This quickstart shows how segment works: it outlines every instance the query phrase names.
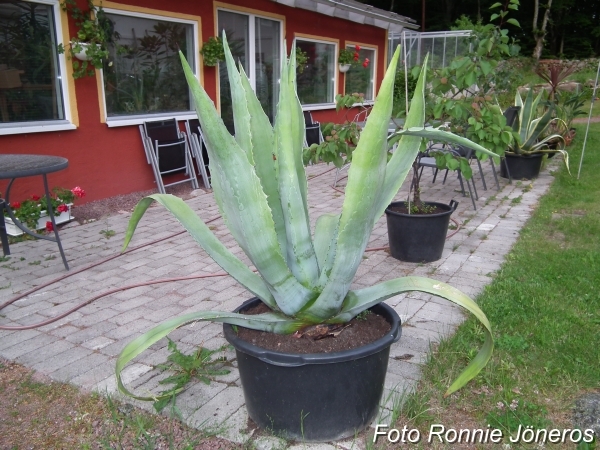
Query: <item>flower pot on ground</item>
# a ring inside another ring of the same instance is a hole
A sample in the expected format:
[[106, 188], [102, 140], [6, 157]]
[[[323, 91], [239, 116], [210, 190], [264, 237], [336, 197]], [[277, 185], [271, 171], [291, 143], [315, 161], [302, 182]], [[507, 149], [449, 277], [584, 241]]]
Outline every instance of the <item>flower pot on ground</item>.
[[[443, 131], [424, 127], [424, 77], [420, 77], [406, 122], [408, 126], [397, 135], [403, 135], [390, 159], [385, 145], [392, 108], [393, 84], [400, 51], [396, 50], [382, 83], [377, 99], [354, 152], [340, 214], [325, 214], [318, 218], [313, 232], [309, 215], [307, 178], [302, 162], [302, 148], [305, 132], [302, 108], [296, 94], [294, 49], [289, 59], [282, 60], [279, 101], [273, 127], [244, 72], [238, 70], [223, 34], [236, 128], [235, 138], [228, 132], [212, 102], [180, 52], [184, 71], [194, 97], [201, 126], [205, 134], [215, 198], [227, 227], [246, 256], [242, 260], [216, 237], [209, 228], [184, 201], [171, 195], [157, 194], [142, 199], [132, 213], [123, 248], [127, 247], [140, 220], [153, 201], [157, 201], [168, 209], [212, 258], [237, 281], [264, 304], [267, 311], [255, 315], [218, 310], [200, 311], [169, 319], [135, 339], [124, 347], [116, 362], [117, 383], [120, 391], [137, 399], [151, 401], [174, 395], [173, 391], [144, 397], [134, 395], [123, 384], [122, 371], [131, 360], [176, 329], [190, 323], [207, 320], [227, 323], [242, 328], [283, 335], [299, 332], [303, 335], [312, 330], [347, 324], [361, 313], [400, 293], [411, 291], [420, 291], [443, 297], [473, 312], [483, 325], [485, 341], [479, 353], [447, 390], [447, 396], [463, 386], [481, 370], [490, 358], [493, 346], [490, 324], [475, 302], [458, 290], [442, 282], [421, 277], [405, 277], [385, 281], [376, 285], [354, 290], [350, 289], [375, 224], [395, 196], [420, 149], [422, 138], [448, 140], [486, 152], [483, 148], [467, 140]], [[314, 412], [326, 408], [335, 419], [339, 409], [326, 394], [319, 396]], [[329, 373], [322, 373], [306, 385], [316, 390], [320, 384], [327, 383]], [[369, 421], [372, 413], [367, 407], [357, 403], [354, 408]], [[282, 432], [292, 434], [296, 431], [284, 425]], [[382, 383], [365, 376], [365, 383]], [[349, 397], [353, 388], [341, 386]], [[247, 256], [255, 271], [243, 262]]]
[[[68, 203], [70, 204], [66, 204], [68, 211], [58, 213], [54, 218], [57, 225], [59, 225], [73, 220], [74, 218], [71, 214], [72, 203]], [[5, 222], [7, 234], [13, 236], [19, 236], [24, 234], [24, 232], [14, 224], [14, 222], [9, 217], [5, 217]], [[50, 222], [50, 218], [46, 211], [42, 209], [40, 217], [37, 221], [37, 226], [36, 224], [35, 230], [47, 229], [47, 223]]]
[[410, 262], [432, 262], [441, 258], [443, 251], [451, 215], [459, 204], [453, 200], [447, 205], [435, 202], [423, 202], [425, 213], [411, 213], [405, 202], [394, 202], [385, 210], [391, 255], [398, 260]]
[[[376, 417], [382, 396], [391, 344], [399, 340], [401, 335], [400, 320], [396, 312], [389, 305], [382, 304], [372, 307], [370, 311], [383, 317], [391, 328], [383, 337], [367, 345], [343, 351], [307, 354], [287, 353], [265, 349], [240, 338], [230, 325], [224, 324], [224, 337], [235, 347], [240, 376], [249, 417], [259, 426], [285, 438], [313, 442], [331, 441], [353, 436], [368, 426]], [[243, 312], [261, 302], [252, 298], [235, 311]]]
[[528, 155], [520, 155], [506, 152], [501, 163], [500, 177], [518, 180], [531, 180], [537, 178], [539, 175], [544, 154], [542, 153], [535, 153]]

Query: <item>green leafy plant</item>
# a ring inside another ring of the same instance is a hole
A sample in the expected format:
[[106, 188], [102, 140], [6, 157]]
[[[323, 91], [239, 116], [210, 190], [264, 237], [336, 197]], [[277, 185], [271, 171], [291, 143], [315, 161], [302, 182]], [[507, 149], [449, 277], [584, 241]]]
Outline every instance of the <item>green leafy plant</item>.
[[338, 63], [342, 65], [362, 65], [365, 67], [367, 67], [370, 61], [367, 58], [361, 61], [359, 54], [360, 46], [356, 45], [353, 51], [349, 49], [345, 48], [341, 49], [339, 55], [338, 59]]
[[[69, 58], [73, 63], [73, 77], [77, 79], [87, 76], [94, 76], [96, 69], [102, 69], [104, 61], [108, 59], [109, 55], [107, 44], [111, 39], [112, 33], [112, 23], [107, 19], [101, 6], [96, 6], [92, 0], [87, 0], [87, 9], [83, 10], [78, 6], [76, 0], [65, 0], [61, 2], [61, 8], [69, 14], [74, 21], [78, 30], [76, 36], [72, 37], [69, 52]], [[58, 47], [59, 54], [65, 52], [65, 47], [61, 43]]]
[[307, 200], [307, 180], [301, 157], [305, 130], [302, 109], [296, 93], [295, 53], [282, 62], [279, 103], [273, 127], [243, 70], [238, 71], [225, 38], [224, 42], [236, 127], [235, 138], [228, 132], [208, 95], [199, 83], [181, 53], [185, 73], [196, 103], [196, 107], [209, 152], [215, 199], [231, 233], [255, 268], [256, 273], [231, 252], [184, 201], [172, 195], [156, 194], [142, 199], [132, 213], [123, 248], [127, 247], [141, 218], [155, 200], [168, 209], [211, 257], [235, 279], [272, 310], [268, 313], [249, 315], [224, 311], [200, 311], [167, 320], [126, 345], [116, 361], [116, 373], [119, 390], [137, 399], [155, 401], [155, 397], [143, 397], [133, 394], [124, 385], [120, 374], [128, 362], [174, 330], [192, 322], [207, 320], [226, 323], [279, 334], [289, 334], [315, 324], [344, 324], [362, 312], [399, 293], [411, 291], [421, 291], [445, 298], [471, 311], [482, 322], [485, 341], [480, 351], [447, 390], [447, 396], [463, 386], [485, 366], [493, 351], [493, 340], [489, 322], [475, 302], [462, 292], [442, 282], [422, 277], [406, 277], [388, 280], [373, 286], [354, 290], [350, 289], [375, 223], [395, 196], [419, 151], [422, 138], [443, 140], [485, 151], [482, 147], [466, 139], [436, 128], [424, 127], [424, 76], [420, 77], [404, 129], [398, 132], [398, 147], [388, 162], [387, 139], [389, 118], [392, 110], [393, 83], [400, 52], [396, 51], [385, 76], [376, 101], [354, 152], [341, 214], [325, 214], [317, 219], [314, 234], [311, 230]]
[[184, 390], [186, 385], [194, 378], [199, 380], [208, 385], [214, 376], [229, 374], [230, 371], [221, 367], [226, 360], [222, 357], [214, 358], [215, 354], [223, 352], [227, 346], [225, 345], [215, 350], [210, 350], [200, 346], [192, 355], [187, 355], [181, 352], [177, 347], [176, 343], [168, 338], [168, 349], [171, 353], [167, 358], [167, 363], [157, 364], [157, 368], [174, 372], [174, 374], [160, 381], [159, 384], [165, 385], [170, 384], [174, 385], [169, 389], [161, 392], [161, 398], [154, 402], [154, 407], [157, 412], [161, 412], [174, 398], [177, 394]]
[[296, 48], [296, 64], [297, 72], [299, 73], [303, 73], [306, 65], [308, 61], [308, 57], [307, 52], [305, 52], [300, 48]]
[[221, 61], [225, 60], [225, 56], [224, 52], [222, 39], [217, 36], [215, 37], [211, 37], [205, 42], [204, 42], [200, 53], [203, 57], [204, 64], [207, 66], [215, 66]]

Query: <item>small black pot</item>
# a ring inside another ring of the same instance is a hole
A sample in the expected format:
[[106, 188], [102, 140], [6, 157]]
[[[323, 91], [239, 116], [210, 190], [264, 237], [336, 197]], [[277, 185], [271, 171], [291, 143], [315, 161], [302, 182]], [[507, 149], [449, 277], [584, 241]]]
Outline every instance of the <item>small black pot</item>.
[[388, 234], [391, 255], [398, 260], [409, 262], [431, 262], [440, 259], [442, 255], [451, 215], [458, 206], [458, 202], [451, 200], [449, 205], [435, 202], [423, 202], [427, 205], [436, 206], [446, 211], [435, 214], [411, 214], [401, 213], [390, 210], [391, 207], [401, 205], [406, 202], [392, 202], [385, 212], [387, 220]]
[[[325, 442], [349, 437], [369, 426], [376, 416], [382, 395], [391, 344], [398, 341], [401, 335], [400, 318], [391, 307], [382, 303], [371, 308], [372, 312], [382, 315], [392, 326], [387, 335], [372, 343], [362, 347], [341, 352], [316, 354], [293, 354], [276, 352], [258, 347], [239, 338], [230, 325], [224, 324], [223, 328], [225, 337], [236, 349], [237, 361], [248, 414], [257, 425], [288, 438], [309, 442]], [[242, 312], [261, 301], [255, 298], [238, 307], [235, 312]]]
[[500, 173], [501, 177], [519, 180], [525, 179], [528, 180], [534, 179], [538, 177], [541, 168], [543, 153], [536, 153], [529, 155], [519, 155], [506, 153], [501, 163], [501, 168]]

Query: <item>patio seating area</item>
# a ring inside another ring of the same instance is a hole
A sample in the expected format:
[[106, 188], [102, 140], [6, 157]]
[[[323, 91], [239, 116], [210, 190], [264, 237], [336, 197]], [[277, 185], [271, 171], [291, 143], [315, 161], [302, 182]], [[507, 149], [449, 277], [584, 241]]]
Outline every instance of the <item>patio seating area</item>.
[[[0, 357], [15, 361], [60, 381], [72, 383], [84, 389], [117, 395], [114, 373], [116, 357], [129, 341], [168, 318], [202, 309], [232, 310], [252, 296], [212, 261], [164, 208], [155, 204], [143, 217], [127, 252], [120, 253], [130, 213], [116, 214], [86, 225], [70, 224], [61, 229], [61, 240], [71, 271], [66, 273], [55, 244], [44, 241], [27, 241], [11, 245], [11, 258], [0, 263], [0, 306], [18, 295], [35, 288], [29, 295], [0, 310], [0, 327], [26, 326], [45, 321], [95, 297], [99, 298], [58, 321], [38, 328], [16, 331], [0, 330]], [[457, 176], [433, 183], [433, 172], [426, 167], [421, 182], [423, 200], [448, 203], [453, 199], [460, 203], [452, 217], [459, 225], [446, 241], [442, 259], [431, 263], [419, 264], [397, 261], [384, 249], [388, 244], [385, 217], [378, 220], [352, 288], [371, 285], [375, 282], [406, 275], [429, 276], [448, 283], [475, 298], [492, 279], [493, 273], [498, 270], [537, 201], [552, 183], [553, 177], [547, 169], [533, 182], [509, 182], [502, 178], [498, 192], [493, 184], [483, 191], [479, 170], [474, 170], [479, 197], [475, 211], [469, 198], [463, 197]], [[421, 293], [394, 296], [386, 302], [397, 310], [404, 325], [400, 342], [392, 344], [380, 423], [389, 413], [389, 407], [401, 393], [415, 388], [420, 376], [420, 363], [425, 360], [431, 344], [450, 334], [463, 319], [462, 311], [445, 300]], [[209, 386], [198, 381], [178, 397], [178, 405], [187, 424], [193, 427], [223, 426], [223, 438], [242, 443], [247, 439], [247, 417], [233, 350], [224, 354], [233, 367], [229, 375], [217, 377]], [[323, 212], [340, 212], [346, 178], [339, 179], [334, 189], [335, 166], [319, 164], [308, 167], [309, 206], [313, 220]], [[157, 383], [163, 376], [154, 366], [165, 361], [168, 355], [166, 339], [139, 356], [124, 372], [124, 380], [135, 392], [145, 395], [165, 388]], [[170, 336], [181, 351], [188, 353], [200, 345], [214, 349], [226, 344], [220, 324], [196, 323], [175, 331]], [[199, 189], [188, 203], [236, 255], [242, 254], [220, 217], [212, 192]], [[338, 442], [331, 445], [318, 445], [319, 449], [350, 448], [351, 442]], [[491, 164], [483, 163], [483, 175], [492, 181]], [[151, 410], [153, 405], [124, 398], [126, 402]], [[408, 180], [395, 199], [402, 200], [407, 197]], [[260, 437], [266, 441], [277, 441], [276, 437]]]

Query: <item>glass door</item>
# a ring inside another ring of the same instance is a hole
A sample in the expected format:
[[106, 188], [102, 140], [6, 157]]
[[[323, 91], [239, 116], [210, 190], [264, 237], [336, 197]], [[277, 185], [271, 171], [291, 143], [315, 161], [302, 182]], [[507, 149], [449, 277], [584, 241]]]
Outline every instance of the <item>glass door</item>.
[[[218, 22], [219, 36], [225, 30], [229, 45], [236, 63], [241, 63], [266, 113], [272, 122], [278, 98], [281, 57], [281, 26], [280, 22], [250, 15], [218, 10]], [[225, 62], [219, 62], [219, 84], [221, 116], [230, 132], [234, 133], [233, 112], [231, 104], [231, 95]]]

